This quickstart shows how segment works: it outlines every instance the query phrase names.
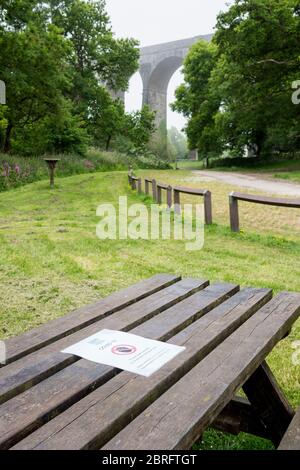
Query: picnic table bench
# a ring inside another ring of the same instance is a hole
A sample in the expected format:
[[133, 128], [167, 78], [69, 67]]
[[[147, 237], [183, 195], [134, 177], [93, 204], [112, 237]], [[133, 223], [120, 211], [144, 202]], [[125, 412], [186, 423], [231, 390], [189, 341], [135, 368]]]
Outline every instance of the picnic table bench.
[[[160, 274], [111, 295], [93, 305], [81, 309], [18, 337], [7, 340], [7, 364], [0, 368], [0, 449], [130, 449], [190, 449], [209, 425], [237, 434], [244, 431], [268, 438], [278, 447], [288, 431], [291, 436], [294, 428], [299, 430], [299, 414], [295, 414], [279, 387], [265, 359], [273, 349], [289, 332], [300, 314], [300, 294], [284, 292], [273, 297], [270, 289], [244, 288], [226, 283], [211, 284], [205, 279], [182, 279], [176, 275]], [[184, 351], [149, 378], [94, 363], [59, 351], [103, 329], [119, 330], [185, 347]], [[247, 399], [236, 396], [240, 389], [244, 391]]]

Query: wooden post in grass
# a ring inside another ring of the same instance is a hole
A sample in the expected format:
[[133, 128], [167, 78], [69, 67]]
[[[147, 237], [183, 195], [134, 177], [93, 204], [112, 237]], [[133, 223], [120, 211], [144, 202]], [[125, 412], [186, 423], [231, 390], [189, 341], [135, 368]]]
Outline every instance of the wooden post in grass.
[[148, 195], [149, 195], [149, 180], [145, 179], [145, 194]]
[[181, 211], [180, 202], [180, 192], [175, 189], [174, 190], [174, 211], [175, 213], [180, 215]]
[[172, 187], [170, 186], [168, 186], [167, 193], [167, 205], [170, 210], [172, 206]]
[[59, 161], [61, 160], [57, 158], [44, 158], [44, 160], [46, 163], [49, 169], [50, 179], [50, 188], [53, 189], [54, 189], [54, 176], [55, 168], [57, 164], [58, 160]]
[[160, 206], [162, 202], [162, 188], [159, 186], [157, 186], [157, 202]]
[[152, 193], [154, 201], [157, 202], [157, 184], [155, 179], [153, 179], [152, 182]]
[[239, 224], [239, 216], [238, 203], [238, 199], [234, 197], [234, 193], [232, 192], [229, 196], [230, 216], [230, 220], [231, 230], [234, 232], [238, 232], [240, 231]]
[[137, 189], [136, 178], [134, 177], [132, 177], [132, 190], [136, 190]]
[[139, 178], [137, 183], [138, 187], [138, 194], [142, 194], [142, 180], [143, 179]]
[[205, 220], [205, 224], [207, 225], [211, 225], [212, 223], [212, 199], [211, 192], [207, 190], [204, 194], [204, 202]]

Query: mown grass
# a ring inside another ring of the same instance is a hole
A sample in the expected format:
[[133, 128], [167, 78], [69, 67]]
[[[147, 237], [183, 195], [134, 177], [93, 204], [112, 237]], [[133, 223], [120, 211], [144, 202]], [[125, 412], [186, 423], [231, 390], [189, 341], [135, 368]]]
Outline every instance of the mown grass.
[[291, 172], [287, 171], [288, 172], [277, 173], [274, 175], [276, 179], [277, 178], [284, 179], [290, 181], [300, 183], [300, 171], [295, 171]]
[[[276, 238], [279, 243], [284, 243], [285, 239], [298, 241], [300, 237], [300, 212], [298, 209], [286, 208], [258, 205], [244, 202], [239, 202], [240, 225], [243, 236], [251, 232], [259, 234], [269, 235]], [[259, 194], [263, 193], [260, 191], [250, 190], [236, 186], [223, 183], [204, 176], [187, 171], [150, 171], [140, 171], [139, 174], [143, 177], [147, 176], [172, 185], [181, 185], [196, 188], [208, 189], [212, 192], [213, 210], [213, 218], [215, 223], [222, 226], [229, 226], [229, 194], [233, 191], [239, 191], [244, 193]], [[191, 196], [181, 195], [182, 203], [202, 202], [201, 198]]]
[[[265, 216], [263, 225], [257, 230], [249, 211], [250, 221], [242, 234], [232, 234], [228, 227], [227, 186], [217, 183], [209, 183], [214, 191], [215, 225], [205, 228], [205, 246], [200, 252], [187, 252], [183, 241], [99, 240], [96, 236], [96, 209], [99, 204], [110, 202], [117, 205], [119, 195], [129, 195], [129, 204], [143, 200], [149, 205], [149, 200], [128, 189], [126, 172], [112, 172], [81, 175], [56, 179], [56, 189], [50, 191], [47, 181], [42, 181], [0, 194], [0, 339], [15, 335], [60, 316], [77, 307], [87, 304], [133, 283], [159, 272], [167, 272], [219, 281], [237, 283], [243, 286], [272, 287], [276, 293], [282, 290], [300, 291], [300, 242], [294, 229], [286, 236], [278, 233], [276, 224], [270, 228], [270, 220]], [[297, 322], [289, 338], [281, 342], [272, 353], [268, 360], [281, 385], [294, 406], [300, 405], [299, 367], [292, 365], [292, 342], [300, 337], [300, 322]], [[220, 448], [255, 449], [272, 448], [270, 443], [245, 435], [235, 438], [208, 430], [199, 448]], [[188, 172], [160, 172], [146, 171], [139, 174], [153, 176], [161, 180], [199, 186], [199, 181], [193, 181], [193, 175]], [[289, 215], [284, 222], [289, 225]]]

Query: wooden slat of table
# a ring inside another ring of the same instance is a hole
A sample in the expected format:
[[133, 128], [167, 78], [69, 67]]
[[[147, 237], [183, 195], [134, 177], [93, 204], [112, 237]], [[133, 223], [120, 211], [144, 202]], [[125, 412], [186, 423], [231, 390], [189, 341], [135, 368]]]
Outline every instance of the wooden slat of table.
[[281, 450], [300, 450], [300, 408], [299, 408], [295, 415], [295, 416], [290, 425], [278, 449]]
[[244, 384], [275, 346], [289, 331], [300, 314], [300, 294], [282, 293], [272, 300], [238, 329], [208, 356], [195, 367], [177, 383], [102, 448], [106, 450], [143, 449], [185, 449], [190, 448], [203, 432], [207, 426], [213, 422], [233, 397], [236, 391]]
[[78, 331], [18, 360], [4, 368], [0, 370], [0, 403], [3, 403], [9, 399], [43, 380], [58, 371], [79, 360], [80, 359], [72, 355], [63, 354], [59, 351], [105, 328], [107, 329], [127, 331], [135, 327], [159, 313], [163, 311], [207, 286], [209, 282], [195, 279], [184, 279], [128, 307], [83, 329]]
[[120, 291], [112, 294], [96, 303], [79, 309], [72, 312], [47, 324], [43, 325], [20, 336], [6, 340], [6, 348], [7, 352], [6, 363], [8, 364], [59, 339], [64, 337], [101, 319], [146, 297], [180, 280], [182, 277], [166, 274], [159, 274]]
[[[115, 375], [118, 371], [110, 367], [98, 365], [85, 360], [81, 360], [6, 403], [1, 408], [0, 428], [5, 432], [5, 442], [10, 430], [26, 433], [26, 429], [31, 429], [35, 426], [47, 421], [49, 417], [74, 403], [77, 400], [85, 395], [90, 391]], [[211, 287], [207, 288], [207, 292], [203, 291], [181, 302], [133, 330], [132, 333], [143, 335], [155, 339], [164, 339], [190, 323], [195, 318], [204, 314], [228, 296], [235, 293], [239, 287], [227, 284], [222, 286], [218, 285]], [[6, 421], [7, 416], [9, 417], [9, 425]], [[14, 418], [12, 423], [11, 417], [12, 413]], [[166, 325], [163, 321], [168, 318]], [[30, 404], [34, 404], [34, 411]], [[0, 448], [2, 442], [0, 437]]]
[[[270, 299], [272, 291], [253, 289], [246, 289], [223, 303], [171, 339], [169, 343], [185, 345], [187, 349], [170, 363], [150, 378], [146, 378], [123, 372], [35, 432], [18, 444], [15, 448], [20, 449], [45, 448], [50, 449], [65, 448], [69, 449], [92, 448], [98, 448], [127, 424], [145, 408], [193, 367], [204, 356], [209, 352], [256, 310]], [[213, 298], [213, 286], [192, 297], [201, 305], [201, 311], [205, 311], [216, 303]], [[164, 321], [159, 321], [161, 316], [167, 317], [165, 312], [149, 322], [151, 336], [159, 340], [159, 330], [166, 325]], [[182, 302], [184, 308], [179, 314], [179, 319], [182, 323], [182, 314], [185, 309], [191, 308], [187, 302]], [[137, 329], [136, 333], [145, 335], [146, 323]], [[221, 295], [220, 289], [216, 289], [217, 296]], [[165, 333], [164, 338], [170, 336]], [[154, 328], [152, 324], [158, 323]], [[173, 318], [169, 314], [168, 319]]]
[[[17, 430], [26, 436], [26, 431], [34, 428], [60, 412], [120, 371], [77, 358], [76, 363], [58, 372], [42, 382], [34, 386], [3, 404], [0, 409], [0, 433], [4, 433], [0, 440], [0, 447], [6, 443], [8, 438], [13, 440]], [[164, 327], [161, 320], [156, 320], [156, 335], [170, 334], [174, 329], [175, 333], [181, 325], [188, 324], [195, 315], [202, 314], [199, 299], [188, 307], [187, 301], [182, 305], [178, 303], [168, 310], [169, 314], [173, 318], [173, 322]], [[182, 293], [192, 292], [205, 286], [207, 282], [191, 280], [183, 285], [183, 281], [180, 282], [179, 292], [177, 289], [178, 300], [187, 296]], [[219, 294], [221, 290], [219, 284], [216, 288], [216, 297], [221, 297], [220, 302], [228, 295], [236, 291], [237, 286], [227, 285], [223, 286], [223, 295]], [[209, 303], [213, 306], [217, 303], [216, 298], [212, 299], [212, 287], [207, 294], [206, 308]], [[103, 320], [102, 328], [111, 327], [112, 317]], [[147, 332], [147, 324], [142, 330]], [[133, 332], [140, 332], [137, 327]], [[154, 309], [153, 305], [147, 309]], [[146, 315], [143, 320], [148, 320]]]

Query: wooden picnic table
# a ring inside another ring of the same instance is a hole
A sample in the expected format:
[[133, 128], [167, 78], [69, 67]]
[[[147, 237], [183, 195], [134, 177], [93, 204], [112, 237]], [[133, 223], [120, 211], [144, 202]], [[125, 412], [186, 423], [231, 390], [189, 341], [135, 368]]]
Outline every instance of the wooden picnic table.
[[[207, 280], [182, 278], [162, 273], [116, 293], [90, 306], [81, 309], [18, 337], [7, 340], [7, 363], [0, 370], [0, 449], [82, 449], [129, 450], [190, 449], [209, 425], [237, 434], [244, 431], [268, 438], [278, 447], [288, 429], [296, 428], [293, 423], [294, 413], [265, 360], [276, 344], [288, 334], [300, 314], [300, 294], [284, 292], [272, 298], [272, 291], [268, 289], [248, 288], [241, 289], [236, 285], [221, 283], [210, 284]], [[118, 330], [183, 346], [187, 349], [148, 378], [61, 353], [63, 349], [103, 329]], [[237, 392], [243, 389], [247, 398], [236, 397]]]

